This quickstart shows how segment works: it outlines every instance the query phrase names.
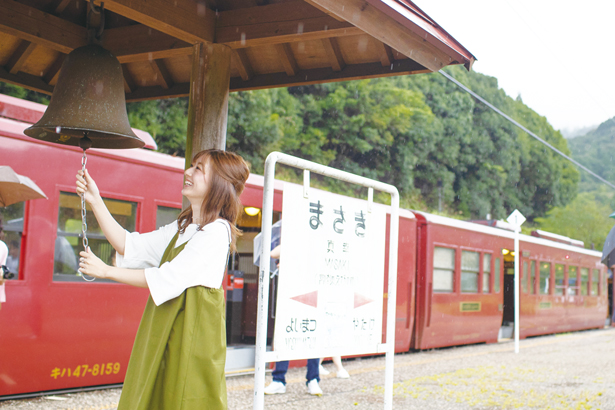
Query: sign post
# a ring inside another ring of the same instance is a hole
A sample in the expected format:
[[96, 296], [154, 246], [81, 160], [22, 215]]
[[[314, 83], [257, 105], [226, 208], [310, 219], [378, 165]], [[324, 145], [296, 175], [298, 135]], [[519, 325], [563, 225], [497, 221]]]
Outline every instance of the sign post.
[[[276, 329], [285, 330], [284, 339], [275, 335], [282, 350], [266, 352], [267, 314], [269, 295], [269, 263], [260, 263], [255, 361], [254, 410], [264, 409], [265, 362], [337, 355], [386, 353], [384, 410], [392, 410], [393, 384], [399, 219], [399, 195], [397, 189], [393, 186], [274, 151], [266, 158], [262, 221], [263, 244], [270, 244], [273, 208], [275, 166], [277, 162], [304, 170], [303, 192], [290, 184], [284, 190], [284, 204], [292, 197], [289, 210], [284, 212], [282, 225], [289, 233], [282, 242], [279, 296], [282, 291], [283, 269], [299, 271], [304, 277], [298, 287], [297, 280], [285, 281], [286, 294], [294, 296], [285, 298], [286, 307], [276, 319]], [[381, 329], [383, 276], [380, 276], [380, 293], [371, 276], [356, 273], [366, 267], [356, 265], [351, 253], [368, 261], [370, 256], [380, 260], [380, 266], [370, 268], [383, 270], [384, 260], [385, 215], [382, 207], [375, 211], [373, 205], [373, 189], [391, 194], [386, 342], [382, 343]], [[309, 194], [309, 171], [368, 188], [368, 203], [324, 192]], [[334, 346], [330, 342], [341, 335], [336, 330], [337, 325], [345, 326], [348, 333], [356, 332], [355, 336], [347, 339], [354, 347]], [[302, 236], [311, 244], [319, 244], [308, 253], [290, 246], [293, 237]], [[364, 249], [367, 237], [381, 238], [382, 251]], [[271, 253], [270, 246], [263, 246], [260, 261], [269, 261]], [[306, 267], [311, 257], [319, 260], [320, 266], [312, 269]], [[297, 225], [296, 208], [307, 207], [299, 213], [301, 226]], [[327, 205], [327, 216], [323, 207]], [[277, 323], [280, 318], [285, 323]]]
[[519, 234], [521, 229], [521, 225], [525, 222], [526, 218], [516, 208], [507, 219], [507, 222], [513, 225], [515, 234], [514, 237], [514, 308], [514, 321], [515, 353], [519, 353], [519, 328], [520, 292], [519, 269]]

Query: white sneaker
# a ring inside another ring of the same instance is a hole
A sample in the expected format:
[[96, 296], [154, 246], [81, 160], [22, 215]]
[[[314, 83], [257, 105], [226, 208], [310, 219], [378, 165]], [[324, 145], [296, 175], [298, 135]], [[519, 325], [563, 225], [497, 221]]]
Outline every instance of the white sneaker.
[[328, 375], [330, 372], [327, 370], [321, 365], [319, 365], [319, 375]]
[[312, 395], [318, 396], [322, 396], [323, 392], [319, 386], [318, 381], [319, 380], [313, 379], [307, 384], [308, 393]]
[[336, 373], [336, 376], [337, 378], [346, 379], [350, 378], [350, 376], [348, 372], [344, 369], [342, 369]]
[[264, 394], [270, 395], [277, 394], [284, 394], [286, 391], [286, 387], [283, 383], [275, 381], [274, 381], [264, 389]]

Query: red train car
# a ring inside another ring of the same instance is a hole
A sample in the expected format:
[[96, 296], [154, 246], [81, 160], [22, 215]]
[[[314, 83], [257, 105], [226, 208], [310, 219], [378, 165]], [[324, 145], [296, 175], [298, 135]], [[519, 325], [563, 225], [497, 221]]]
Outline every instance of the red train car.
[[[510, 230], [418, 212], [414, 212], [418, 220], [418, 250], [416, 326], [412, 344], [413, 349], [422, 349], [482, 342], [489, 343], [497, 341], [501, 331], [511, 330], [514, 322], [514, 233]], [[572, 245], [527, 235], [520, 235], [520, 338], [537, 335], [602, 327], [605, 323], [608, 302], [605, 267], [600, 263], [601, 253]]]
[[[76, 275], [76, 254], [81, 248], [80, 200], [75, 194], [75, 175], [81, 164], [82, 150], [30, 139], [22, 131], [41, 117], [44, 106], [0, 95], [0, 162], [33, 179], [49, 197], [1, 209], [10, 256], [9, 267], [19, 275], [6, 285], [7, 301], [0, 312], [0, 345], [6, 353], [0, 361], [0, 400], [27, 394], [117, 384], [122, 382], [132, 345], [147, 296], [146, 290], [98, 280], [88, 284]], [[400, 209], [396, 331], [396, 352], [480, 342], [495, 342], [511, 320], [512, 231]], [[523, 292], [521, 296], [521, 337], [603, 326], [607, 308], [605, 276], [598, 253], [545, 238], [521, 236], [521, 256]], [[93, 150], [88, 150], [88, 169], [96, 179], [111, 212], [127, 230], [148, 231], [175, 219], [180, 209], [184, 160], [144, 149], [126, 150]], [[258, 269], [252, 262], [253, 237], [260, 231], [263, 177], [251, 174], [241, 198], [245, 208], [238, 225], [244, 232], [229, 262], [229, 273], [223, 287], [227, 288], [227, 369], [229, 373], [253, 366], [258, 280]], [[88, 240], [95, 253], [112, 264], [114, 254], [90, 212], [88, 216]], [[278, 183], [274, 199], [274, 222], [282, 212], [282, 183]], [[385, 278], [384, 309], [388, 293]], [[273, 318], [268, 329], [273, 332]]]

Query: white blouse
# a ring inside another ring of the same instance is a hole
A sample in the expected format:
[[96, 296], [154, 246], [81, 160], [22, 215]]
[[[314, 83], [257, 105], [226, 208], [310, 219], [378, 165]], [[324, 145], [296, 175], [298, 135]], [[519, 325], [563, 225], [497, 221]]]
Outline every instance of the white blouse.
[[225, 272], [230, 242], [230, 228], [228, 222], [222, 219], [217, 220], [204, 226], [200, 232], [197, 224], [189, 224], [184, 233], [179, 235], [175, 247], [188, 242], [182, 251], [170, 262], [166, 262], [159, 267], [160, 262], [166, 249], [178, 230], [177, 221], [162, 227], [155, 231], [143, 234], [126, 232], [125, 255], [117, 255], [117, 265], [122, 268], [145, 269], [145, 276], [153, 301], [157, 306], [180, 295], [189, 287], [200, 286], [211, 288], [220, 288]]

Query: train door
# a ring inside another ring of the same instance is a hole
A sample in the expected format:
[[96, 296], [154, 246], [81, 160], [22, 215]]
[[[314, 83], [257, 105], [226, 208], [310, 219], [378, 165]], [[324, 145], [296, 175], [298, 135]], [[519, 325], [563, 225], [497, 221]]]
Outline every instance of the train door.
[[504, 270], [503, 291], [503, 307], [502, 326], [500, 334], [501, 338], [509, 338], [513, 336], [514, 322], [514, 312], [515, 308], [514, 301], [514, 253], [504, 248], [503, 253]]
[[[227, 274], [225, 282], [227, 307], [226, 315], [227, 343], [227, 350], [226, 373], [240, 373], [254, 368], [259, 278], [259, 268], [254, 263], [254, 238], [260, 233], [262, 213], [260, 209], [253, 207], [244, 207], [236, 226], [242, 231], [242, 235], [237, 238], [237, 251], [230, 256]], [[269, 293], [270, 297], [268, 329], [268, 345], [273, 337], [277, 276], [270, 280]], [[273, 212], [273, 223], [279, 220], [281, 216], [281, 212]]]

